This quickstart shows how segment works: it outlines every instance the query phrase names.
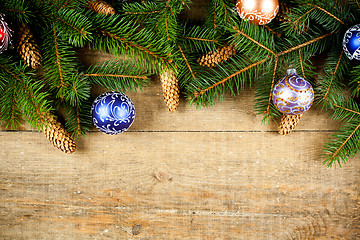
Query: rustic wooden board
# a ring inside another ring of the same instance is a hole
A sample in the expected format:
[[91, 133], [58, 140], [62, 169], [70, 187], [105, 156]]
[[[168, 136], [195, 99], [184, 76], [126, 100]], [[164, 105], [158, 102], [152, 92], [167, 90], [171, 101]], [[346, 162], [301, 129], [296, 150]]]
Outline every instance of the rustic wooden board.
[[88, 136], [77, 141], [78, 149], [73, 155], [66, 155], [51, 146], [42, 134], [26, 130], [0, 132], [0, 239], [355, 239], [360, 237], [360, 161], [353, 159], [344, 168], [329, 169], [322, 165], [321, 152], [322, 145], [339, 125], [326, 114], [313, 109], [304, 116], [296, 131], [285, 138], [277, 134], [275, 125], [261, 125], [261, 116], [255, 115], [252, 109], [254, 97], [251, 90], [236, 98], [228, 97], [212, 108], [198, 109], [182, 100], [177, 112], [170, 114], [163, 102], [159, 79], [154, 79], [143, 92], [129, 93], [136, 106], [136, 120], [129, 131], [117, 136], [108, 136], [94, 130]]

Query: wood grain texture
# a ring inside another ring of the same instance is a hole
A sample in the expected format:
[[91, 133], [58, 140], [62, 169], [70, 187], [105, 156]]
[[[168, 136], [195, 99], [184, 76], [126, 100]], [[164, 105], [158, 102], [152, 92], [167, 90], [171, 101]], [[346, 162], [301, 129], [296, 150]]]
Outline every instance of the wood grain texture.
[[229, 97], [212, 108], [198, 109], [191, 107], [183, 100], [177, 112], [170, 114], [163, 102], [159, 80], [155, 78], [143, 92], [129, 93], [136, 106], [136, 119], [130, 130], [117, 136], [108, 136], [94, 130], [88, 136], [77, 141], [78, 149], [73, 155], [66, 155], [51, 146], [42, 134], [26, 130], [12, 132], [0, 131], [0, 239], [355, 239], [360, 238], [360, 188], [360, 162], [355, 158], [342, 168], [329, 169], [322, 165], [320, 156], [322, 146], [339, 124], [315, 109], [304, 115], [295, 132], [285, 137], [276, 134], [276, 125], [261, 125], [261, 116], [253, 115], [253, 90], [235, 98]]
[[[322, 165], [321, 148], [335, 130], [340, 126], [339, 122], [330, 119], [328, 114], [320, 111], [314, 107], [304, 115], [293, 133], [285, 137], [276, 133], [277, 124], [261, 125], [262, 116], [255, 115], [253, 108], [254, 100], [254, 91], [250, 89], [235, 97], [228, 97], [211, 108], [197, 109], [182, 98], [178, 110], [174, 113], [169, 113], [163, 99], [159, 78], [154, 78], [143, 92], [127, 93], [134, 102], [136, 110], [135, 122], [128, 131], [116, 136], [104, 135], [95, 129], [87, 136], [77, 140], [78, 148], [74, 154], [67, 155], [52, 147], [43, 135], [30, 130], [26, 124], [17, 131], [6, 131], [0, 127], [0, 239], [208, 239], [285, 239], [360, 239], [360, 162], [357, 157], [341, 168], [329, 169]], [[109, 55], [83, 50], [78, 53], [83, 62], [91, 64], [108, 59]], [[204, 11], [204, 5], [196, 0], [195, 17]], [[105, 90], [97, 88], [91, 93], [95, 97]], [[193, 14], [193, 10], [184, 14]]]

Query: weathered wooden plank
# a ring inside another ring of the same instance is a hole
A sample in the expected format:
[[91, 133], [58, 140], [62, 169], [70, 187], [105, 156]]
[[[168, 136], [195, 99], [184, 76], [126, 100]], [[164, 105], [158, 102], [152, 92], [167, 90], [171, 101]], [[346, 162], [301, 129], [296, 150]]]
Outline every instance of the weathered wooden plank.
[[328, 169], [323, 166], [319, 158], [320, 149], [328, 134], [319, 132], [313, 133], [299, 132], [285, 138], [272, 133], [248, 132], [127, 132], [120, 136], [110, 137], [100, 133], [92, 133], [81, 141], [81, 148], [74, 154], [69, 156], [53, 150], [40, 135], [29, 132], [1, 133], [0, 190], [0, 236], [4, 239], [89, 239], [126, 239], [138, 237], [142, 239], [303, 239], [313, 237], [355, 239], [359, 236], [359, 190], [360, 162], [355, 160], [340, 169]]

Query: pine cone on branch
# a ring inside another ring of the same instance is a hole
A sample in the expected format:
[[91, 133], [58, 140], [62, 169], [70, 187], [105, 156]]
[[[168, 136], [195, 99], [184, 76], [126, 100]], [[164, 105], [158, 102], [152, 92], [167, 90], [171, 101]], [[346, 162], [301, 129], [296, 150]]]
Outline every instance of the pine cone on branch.
[[291, 13], [290, 6], [288, 3], [285, 3], [281, 2], [280, 5], [280, 10], [276, 17], [277, 17], [277, 19], [281, 22], [289, 22], [290, 20], [287, 15], [287, 14]]
[[301, 117], [304, 114], [300, 114], [298, 115], [283, 115], [283, 116], [280, 123], [278, 127], [278, 133], [285, 136], [292, 132], [299, 122]]
[[218, 64], [229, 59], [229, 58], [235, 54], [236, 54], [236, 50], [234, 46], [232, 45], [227, 45], [229, 46], [220, 47], [214, 52], [209, 52], [206, 54], [200, 57], [197, 61], [200, 65], [210, 67], [214, 67]]
[[20, 27], [19, 32], [19, 39], [17, 49], [22, 59], [27, 65], [28, 66], [34, 69], [36, 69], [41, 66], [41, 56], [39, 48], [32, 33], [31, 34], [30, 28], [26, 25], [24, 25]]
[[179, 104], [179, 93], [178, 78], [177, 80], [176, 75], [172, 70], [168, 70], [160, 74], [160, 78], [162, 86], [164, 100], [169, 109], [170, 112], [174, 112], [177, 108]]
[[74, 140], [72, 139], [70, 135], [60, 123], [56, 120], [54, 116], [49, 115], [45, 117], [47, 122], [45, 124], [44, 122], [43, 131], [45, 135], [53, 145], [55, 147], [66, 153], [72, 153], [75, 151], [76, 147]]
[[115, 9], [108, 3], [104, 1], [100, 0], [92, 0], [88, 2], [87, 5], [89, 9], [97, 13], [105, 14], [106, 15], [110, 15], [115, 14]]

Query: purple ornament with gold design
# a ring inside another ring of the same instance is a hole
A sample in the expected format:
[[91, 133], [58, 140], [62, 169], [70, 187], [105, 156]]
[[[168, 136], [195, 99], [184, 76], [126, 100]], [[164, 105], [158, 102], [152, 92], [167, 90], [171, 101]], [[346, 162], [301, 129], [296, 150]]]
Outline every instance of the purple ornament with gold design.
[[273, 90], [273, 97], [272, 99], [275, 106], [279, 111], [286, 115], [298, 115], [303, 113], [309, 110], [314, 100], [314, 91], [310, 83], [303, 78], [297, 75], [295, 69], [287, 69], [287, 75], [276, 84]]

